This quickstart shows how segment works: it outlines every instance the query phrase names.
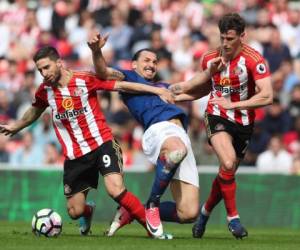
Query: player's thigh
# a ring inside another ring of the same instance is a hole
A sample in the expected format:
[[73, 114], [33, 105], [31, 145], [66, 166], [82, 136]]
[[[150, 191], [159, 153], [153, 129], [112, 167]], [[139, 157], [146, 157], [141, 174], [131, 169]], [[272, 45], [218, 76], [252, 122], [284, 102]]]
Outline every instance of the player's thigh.
[[112, 140], [107, 142], [101, 146], [101, 150], [98, 161], [98, 164], [100, 172], [103, 176], [106, 189], [109, 195], [113, 197], [117, 196], [125, 189], [123, 179], [123, 167], [122, 152], [120, 146], [116, 140]]
[[235, 150], [232, 143], [232, 139], [231, 135], [227, 132], [223, 131], [221, 131], [211, 135], [210, 142], [218, 157], [221, 164], [225, 164], [228, 162], [236, 162], [237, 159]]
[[199, 209], [199, 188], [196, 186], [186, 182], [178, 180], [173, 179], [170, 185], [171, 192], [174, 200], [176, 203], [176, 207], [178, 212], [186, 215], [190, 215], [187, 217], [192, 217], [197, 216]]

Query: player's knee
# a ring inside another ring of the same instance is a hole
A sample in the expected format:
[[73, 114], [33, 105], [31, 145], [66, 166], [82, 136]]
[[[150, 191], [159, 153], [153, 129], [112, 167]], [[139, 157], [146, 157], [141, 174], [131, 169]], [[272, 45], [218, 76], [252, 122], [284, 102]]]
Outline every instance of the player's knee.
[[109, 195], [113, 198], [117, 197], [117, 196], [125, 190], [125, 188], [122, 176], [118, 174], [111, 174], [106, 176], [105, 175], [104, 180], [105, 185], [108, 195]]
[[112, 185], [108, 187], [107, 186], [107, 191], [108, 195], [109, 195], [114, 199], [120, 195], [125, 189], [126, 188], [122, 185]]
[[188, 209], [184, 209], [180, 211], [177, 211], [178, 215], [179, 218], [181, 223], [190, 223], [195, 222], [196, 218], [197, 219], [199, 212], [199, 206], [188, 206], [187, 205]]
[[173, 150], [169, 152], [165, 155], [167, 163], [171, 166], [176, 166], [181, 163], [186, 156], [187, 155], [187, 151], [186, 147], [182, 147], [179, 149]]
[[234, 171], [236, 163], [235, 159], [228, 159], [222, 163], [222, 168], [226, 171]]

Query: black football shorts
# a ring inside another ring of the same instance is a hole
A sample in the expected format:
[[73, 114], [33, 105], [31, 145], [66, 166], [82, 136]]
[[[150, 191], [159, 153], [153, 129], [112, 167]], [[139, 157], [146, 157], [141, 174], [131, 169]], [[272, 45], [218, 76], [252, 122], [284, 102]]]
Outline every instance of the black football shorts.
[[83, 192], [88, 190], [92, 188], [98, 188], [99, 171], [103, 177], [104, 176], [114, 173], [123, 173], [123, 167], [122, 152], [120, 146], [116, 140], [112, 140], [104, 143], [96, 149], [90, 152], [83, 156], [73, 160], [65, 160], [64, 165], [64, 174], [63, 178], [64, 188], [64, 192], [65, 196], [69, 197], [79, 192]]
[[233, 146], [237, 155], [238, 158], [243, 159], [250, 141], [252, 133], [253, 133], [253, 124], [247, 125], [243, 125], [236, 123], [230, 121], [219, 116], [209, 114], [205, 113], [205, 123], [209, 142], [210, 142], [210, 138], [216, 133], [222, 131], [224, 131], [231, 135], [233, 139]]

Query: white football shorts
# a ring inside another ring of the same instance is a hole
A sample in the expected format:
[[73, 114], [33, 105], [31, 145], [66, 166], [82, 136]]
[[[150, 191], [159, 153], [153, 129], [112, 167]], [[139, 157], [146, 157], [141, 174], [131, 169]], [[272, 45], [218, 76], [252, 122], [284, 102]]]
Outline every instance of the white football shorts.
[[190, 140], [185, 130], [181, 127], [171, 122], [164, 121], [152, 125], [146, 130], [143, 136], [142, 140], [142, 144], [143, 150], [149, 161], [155, 165], [159, 156], [162, 145], [167, 138], [175, 136], [180, 138], [187, 147], [187, 154], [185, 158], [181, 163], [176, 172], [173, 178], [182, 181], [189, 183], [199, 188], [199, 180], [197, 167]]

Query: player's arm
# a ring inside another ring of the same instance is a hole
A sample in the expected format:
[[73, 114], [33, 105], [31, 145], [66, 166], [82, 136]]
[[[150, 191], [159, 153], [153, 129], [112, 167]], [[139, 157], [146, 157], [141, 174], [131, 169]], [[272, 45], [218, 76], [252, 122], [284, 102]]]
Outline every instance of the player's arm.
[[210, 76], [208, 70], [206, 70], [201, 72], [197, 72], [195, 76], [189, 80], [184, 82], [177, 83], [170, 86], [170, 88], [169, 88], [173, 94], [176, 102], [185, 101], [190, 101], [198, 99], [206, 95], [211, 91]]
[[4, 133], [3, 134], [12, 136], [24, 128], [28, 126], [34, 122], [36, 120], [37, 120], [44, 111], [47, 108], [39, 108], [32, 106], [31, 106], [24, 114], [22, 118], [10, 124], [6, 125], [0, 125], [0, 133]]
[[224, 60], [222, 57], [218, 57], [214, 59], [213, 59], [210, 64], [208, 68], [199, 72], [196, 73], [194, 77], [187, 81], [171, 85], [170, 89], [175, 96], [175, 101], [188, 101], [197, 99], [202, 97], [208, 94], [211, 90], [211, 82], [210, 82], [212, 75], [213, 75], [223, 69], [223, 68], [225, 64]]
[[272, 104], [273, 100], [273, 91], [270, 76], [255, 81], [257, 91], [255, 92], [257, 93], [247, 100], [240, 101], [236, 102], [232, 102], [229, 100], [223, 97], [217, 97], [209, 101], [210, 103], [215, 104], [221, 105], [223, 108], [228, 109], [253, 109], [271, 104]]
[[174, 98], [172, 94], [168, 89], [156, 87], [144, 84], [136, 83], [132, 82], [120, 81], [116, 81], [114, 88], [114, 90], [122, 92], [126, 92], [138, 94], [141, 93], [146, 93], [158, 95], [160, 98], [169, 103], [174, 103]]
[[87, 43], [92, 52], [92, 56], [93, 62], [97, 76], [102, 79], [111, 80], [118, 80], [120, 81], [124, 79], [124, 74], [121, 72], [112, 68], [107, 67], [107, 65], [103, 56], [102, 51], [102, 47], [105, 45], [108, 38], [108, 35], [103, 36], [103, 37], [98, 33], [90, 39]]

